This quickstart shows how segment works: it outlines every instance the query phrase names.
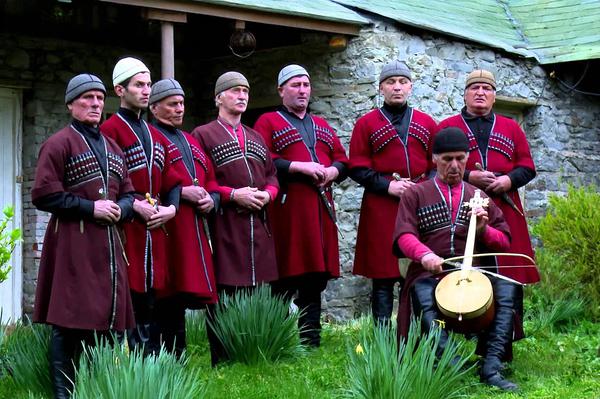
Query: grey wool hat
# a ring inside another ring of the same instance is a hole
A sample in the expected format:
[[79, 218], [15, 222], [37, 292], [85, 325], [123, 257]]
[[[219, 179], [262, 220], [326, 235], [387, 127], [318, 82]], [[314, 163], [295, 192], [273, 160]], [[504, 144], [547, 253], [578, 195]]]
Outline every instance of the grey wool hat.
[[80, 74], [72, 78], [69, 82], [66, 89], [65, 96], [65, 104], [69, 104], [80, 96], [84, 93], [91, 90], [97, 90], [102, 91], [106, 96], [106, 91], [105, 87], [103, 83], [97, 76], [85, 73], [87, 74]]
[[163, 79], [153, 84], [151, 89], [151, 93], [149, 99], [149, 103], [150, 105], [159, 101], [167, 97], [175, 95], [180, 95], [185, 97], [185, 94], [179, 82], [174, 79]]
[[244, 86], [250, 88], [248, 81], [244, 75], [238, 72], [233, 71], [229, 71], [221, 75], [217, 80], [215, 86], [215, 95], [220, 93], [233, 87], [240, 86]]
[[278, 85], [280, 87], [293, 77], [300, 76], [306, 76], [310, 78], [310, 76], [305, 68], [299, 65], [295, 64], [290, 64], [281, 69], [278, 75]]
[[411, 71], [405, 63], [399, 60], [394, 60], [383, 67], [379, 77], [379, 84], [390, 77], [397, 76], [403, 76], [407, 78], [412, 81]]

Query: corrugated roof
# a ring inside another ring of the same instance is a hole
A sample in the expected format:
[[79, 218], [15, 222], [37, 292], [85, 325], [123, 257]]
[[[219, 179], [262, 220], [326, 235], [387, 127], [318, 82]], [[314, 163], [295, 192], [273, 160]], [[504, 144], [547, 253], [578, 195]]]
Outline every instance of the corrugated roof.
[[246, 9], [250, 9], [278, 14], [290, 15], [294, 15], [323, 20], [361, 25], [371, 22], [355, 12], [334, 2], [327, 0], [293, 1], [287, 0], [193, 0], [202, 3]]
[[422, 0], [418, 2], [413, 0], [333, 0], [338, 3], [390, 18], [404, 24], [439, 32], [502, 49], [509, 52], [535, 58], [542, 64], [600, 58], [600, 1], [596, 0], [476, 0]]

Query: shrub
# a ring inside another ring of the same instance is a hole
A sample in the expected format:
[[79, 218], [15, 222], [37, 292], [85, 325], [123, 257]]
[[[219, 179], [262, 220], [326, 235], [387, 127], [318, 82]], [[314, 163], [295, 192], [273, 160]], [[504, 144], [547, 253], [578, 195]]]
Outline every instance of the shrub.
[[77, 371], [73, 399], [136, 399], [203, 398], [206, 394], [206, 385], [202, 380], [199, 369], [194, 370], [186, 366], [188, 361], [185, 355], [179, 360], [162, 348], [158, 354], [144, 357], [143, 352], [136, 350], [129, 353], [124, 345], [111, 345], [102, 339], [95, 347], [85, 347]]
[[263, 361], [276, 361], [283, 358], [294, 358], [305, 351], [300, 343], [297, 325], [298, 321], [298, 312], [289, 313], [288, 304], [281, 298], [272, 296], [269, 287], [261, 286], [253, 291], [241, 290], [231, 296], [224, 296], [215, 313], [215, 321], [209, 324], [223, 345], [230, 360], [248, 364], [256, 364]]
[[596, 263], [600, 257], [600, 195], [593, 186], [585, 188], [575, 188], [570, 185], [566, 196], [550, 195], [548, 212], [532, 230], [541, 240], [543, 247], [536, 252], [543, 279], [539, 289], [552, 299], [558, 298], [565, 292], [572, 292], [573, 288], [577, 287], [580, 297], [585, 298], [590, 315], [596, 319], [600, 316], [600, 275], [597, 268]]
[[12, 206], [8, 206], [3, 209], [3, 217], [0, 221], [0, 284], [7, 279], [11, 269], [9, 262], [13, 251], [15, 247], [21, 238], [21, 229], [15, 229], [6, 231], [9, 223], [14, 215], [14, 210]]
[[458, 397], [467, 386], [460, 381], [471, 369], [465, 367], [468, 357], [473, 356], [473, 351], [456, 362], [458, 354], [464, 352], [464, 343], [449, 338], [445, 351], [440, 359], [435, 358], [435, 350], [439, 342], [441, 330], [437, 329], [421, 337], [420, 322], [412, 322], [408, 338], [399, 344], [395, 327], [384, 328], [368, 326], [360, 332], [360, 344], [349, 348], [349, 358], [348, 371], [350, 387], [346, 390], [346, 396], [351, 398], [380, 399], [417, 399], [426, 398], [430, 399]]
[[30, 394], [34, 396], [43, 396], [52, 397], [53, 392], [49, 369], [49, 345], [51, 333], [51, 327], [41, 324], [30, 324], [26, 325], [20, 322], [15, 325], [13, 330], [5, 338], [5, 343], [4, 348], [8, 366], [8, 373], [13, 377], [16, 386], [25, 392], [29, 390]]

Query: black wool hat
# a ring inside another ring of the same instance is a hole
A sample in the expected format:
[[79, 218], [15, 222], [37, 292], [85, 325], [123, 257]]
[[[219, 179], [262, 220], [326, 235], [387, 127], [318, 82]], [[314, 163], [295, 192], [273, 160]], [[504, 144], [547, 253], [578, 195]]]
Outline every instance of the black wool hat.
[[452, 152], [461, 151], [468, 152], [469, 147], [469, 143], [465, 134], [462, 130], [456, 127], [448, 127], [439, 131], [434, 137], [432, 150], [433, 154], [438, 154], [448, 152]]

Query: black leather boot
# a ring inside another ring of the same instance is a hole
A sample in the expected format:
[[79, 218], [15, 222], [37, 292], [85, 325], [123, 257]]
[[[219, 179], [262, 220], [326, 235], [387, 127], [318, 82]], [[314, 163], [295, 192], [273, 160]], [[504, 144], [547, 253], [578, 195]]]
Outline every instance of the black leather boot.
[[439, 359], [442, 355], [448, 342], [448, 333], [445, 328], [441, 327], [439, 322], [442, 318], [437, 308], [435, 301], [435, 289], [437, 284], [437, 280], [432, 278], [426, 278], [417, 281], [413, 286], [411, 293], [411, 298], [413, 306], [413, 311], [416, 316], [421, 315], [421, 324], [424, 332], [428, 332], [435, 328], [441, 328], [440, 338], [436, 352], [436, 357]]
[[321, 309], [321, 301], [308, 303], [303, 303], [297, 299], [295, 302], [301, 311], [298, 323], [299, 329], [300, 339], [303, 344], [315, 348], [320, 346], [320, 335], [322, 327], [320, 321]]
[[210, 351], [211, 361], [211, 366], [215, 367], [221, 362], [227, 361], [229, 359], [225, 349], [218, 337], [209, 323], [215, 323], [215, 314], [218, 304], [211, 304], [207, 305], [206, 314], [206, 328]]
[[50, 373], [53, 385], [55, 399], [69, 399], [74, 388], [75, 369], [74, 364], [75, 348], [78, 343], [73, 341], [73, 337], [70, 336], [69, 329], [53, 326], [50, 344]]
[[393, 291], [396, 280], [394, 279], [372, 279], [372, 313], [375, 324], [379, 326], [384, 325], [388, 325], [392, 314], [394, 297]]
[[480, 373], [481, 382], [494, 386], [506, 391], [518, 391], [518, 386], [512, 382], [504, 378], [501, 373], [503, 359], [508, 347], [512, 344], [513, 325], [514, 315], [514, 300], [516, 293], [516, 285], [505, 280], [492, 278], [493, 289], [495, 300], [495, 317], [486, 333], [486, 349]]

